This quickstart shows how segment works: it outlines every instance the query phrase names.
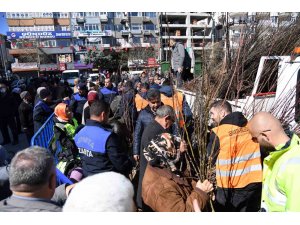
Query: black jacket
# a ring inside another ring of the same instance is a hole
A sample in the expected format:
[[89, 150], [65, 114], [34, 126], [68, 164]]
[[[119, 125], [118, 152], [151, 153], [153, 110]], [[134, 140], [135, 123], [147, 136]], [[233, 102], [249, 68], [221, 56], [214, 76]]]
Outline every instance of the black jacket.
[[50, 104], [45, 102], [43, 102], [43, 104], [36, 105], [34, 108], [33, 113], [34, 128], [34, 132], [37, 132], [40, 128], [46, 121], [53, 112], [54, 111], [52, 107], [50, 107]]
[[29, 129], [33, 129], [34, 125], [33, 124], [33, 108], [32, 104], [29, 104], [23, 101], [22, 102], [18, 108], [20, 120], [23, 130]]
[[[88, 176], [102, 172], [111, 171], [119, 172], [127, 177], [132, 168], [132, 162], [126, 152], [124, 152], [123, 148], [120, 144], [121, 142], [118, 136], [110, 130], [108, 129], [98, 122], [93, 120], [86, 120], [86, 126], [80, 130], [77, 134], [74, 139], [77, 147], [81, 147], [76, 140], [80, 140], [80, 137], [84, 139], [88, 137], [90, 138], [89, 142], [90, 146], [96, 146], [99, 139], [92, 138], [93, 135], [90, 135], [89, 132], [91, 129], [91, 132], [95, 132], [95, 128], [100, 128], [107, 131], [112, 133], [108, 137], [105, 144], [105, 152], [103, 153], [94, 151], [93, 149], [83, 149], [82, 151], [88, 151], [94, 156], [88, 157], [85, 155], [81, 154], [81, 157], [83, 166], [84, 176]], [[80, 148], [78, 153], [82, 153], [81, 152]], [[100, 136], [96, 138], [101, 138]]]
[[0, 111], [0, 118], [13, 117], [15, 115], [15, 111], [18, 107], [17, 108], [17, 103], [15, 99], [12, 95], [11, 93], [6, 92], [5, 94], [1, 94], [0, 97], [0, 106], [3, 108]]
[[149, 106], [148, 106], [140, 112], [138, 118], [136, 122], [134, 133], [133, 150], [133, 155], [139, 155], [140, 151], [141, 138], [144, 130], [147, 126], [148, 124], [154, 120], [155, 116], [154, 112], [153, 112]]

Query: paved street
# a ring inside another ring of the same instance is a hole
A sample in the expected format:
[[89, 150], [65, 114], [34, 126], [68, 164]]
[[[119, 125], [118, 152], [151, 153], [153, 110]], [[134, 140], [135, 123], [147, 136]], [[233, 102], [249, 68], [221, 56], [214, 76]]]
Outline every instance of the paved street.
[[[23, 133], [22, 132], [19, 136], [19, 144], [17, 145], [13, 145], [9, 144], [5, 145], [4, 146], [8, 153], [10, 160], [14, 155], [15, 153], [27, 147], [28, 147], [28, 145], [25, 134]], [[3, 141], [2, 136], [1, 134], [0, 136], [0, 142], [2, 142]], [[12, 137], [11, 133], [10, 136], [11, 137]]]

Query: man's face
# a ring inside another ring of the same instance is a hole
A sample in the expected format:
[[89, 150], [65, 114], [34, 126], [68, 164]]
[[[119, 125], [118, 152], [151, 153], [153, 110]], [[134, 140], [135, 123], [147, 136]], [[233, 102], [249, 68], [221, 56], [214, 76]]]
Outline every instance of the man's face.
[[110, 88], [111, 87], [111, 83], [110, 79], [105, 79], [105, 80], [104, 84], [106, 88]]
[[272, 151], [274, 150], [274, 146], [272, 146], [269, 142], [269, 141], [268, 137], [267, 132], [270, 132], [270, 130], [261, 131], [257, 131], [257, 130], [252, 128], [251, 123], [249, 125], [249, 131], [252, 137], [252, 141], [259, 144], [260, 146], [264, 148], [264, 150], [268, 151]]
[[151, 108], [152, 111], [156, 112], [156, 111], [161, 105], [161, 99], [159, 98], [155, 98], [157, 99], [148, 99], [148, 103], [150, 108]]
[[223, 117], [222, 118], [222, 113], [221, 115], [222, 111], [218, 108], [213, 107], [210, 109], [210, 113], [209, 111], [210, 118], [214, 127], [218, 126]]
[[170, 40], [169, 45], [171, 47], [173, 47], [175, 43], [173, 40]]
[[154, 81], [154, 77], [149, 77], [149, 79], [148, 79], [150, 84], [152, 84]]
[[72, 111], [68, 108], [70, 107], [66, 107], [66, 108], [65, 112], [68, 118], [71, 119], [72, 119], [73, 115]]

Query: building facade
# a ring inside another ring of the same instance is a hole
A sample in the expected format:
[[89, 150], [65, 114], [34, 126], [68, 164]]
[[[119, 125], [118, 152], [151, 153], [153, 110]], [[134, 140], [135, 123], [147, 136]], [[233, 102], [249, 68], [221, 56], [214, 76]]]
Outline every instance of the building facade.
[[11, 66], [13, 73], [22, 73], [34, 75], [54, 73], [59, 73], [63, 70], [72, 69], [89, 70], [93, 68], [93, 65], [85, 63], [85, 57], [89, 49], [101, 51], [105, 49], [116, 50], [140, 47], [144, 48], [153, 47], [158, 48], [159, 34], [157, 25], [158, 21], [157, 13], [153, 12], [74, 12], [70, 13], [66, 12], [7, 12], [6, 16], [9, 29], [7, 36], [11, 44], [12, 49], [8, 52], [15, 58], [15, 62]]

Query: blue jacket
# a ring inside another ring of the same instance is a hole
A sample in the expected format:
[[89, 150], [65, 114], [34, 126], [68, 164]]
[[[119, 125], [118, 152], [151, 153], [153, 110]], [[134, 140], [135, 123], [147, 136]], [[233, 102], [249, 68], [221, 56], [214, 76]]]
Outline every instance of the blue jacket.
[[134, 134], [133, 147], [133, 155], [139, 155], [140, 150], [141, 138], [144, 130], [147, 125], [154, 120], [155, 116], [150, 107], [148, 106], [140, 112], [137, 120], [136, 123]]
[[119, 172], [127, 177], [132, 167], [132, 163], [126, 153], [122, 150], [122, 146], [118, 143], [121, 143], [117, 135], [110, 130], [103, 127], [99, 122], [92, 120], [87, 120], [86, 125], [75, 135], [74, 140], [79, 150], [79, 153], [82, 160], [82, 164], [83, 172], [85, 177], [91, 175], [96, 174], [101, 172], [112, 171]]
[[104, 87], [101, 90], [100, 88], [100, 93], [103, 95], [104, 99], [105, 102], [109, 104], [111, 104], [111, 102], [112, 102], [114, 98], [118, 93], [116, 88], [111, 88], [111, 89]]
[[71, 110], [75, 113], [77, 113], [82, 114], [83, 110], [83, 107], [87, 100], [87, 97], [85, 96], [80, 96], [79, 93], [74, 93], [71, 98], [70, 105]]
[[39, 129], [53, 112], [53, 110], [48, 104], [41, 100], [39, 100], [35, 106], [33, 110], [33, 116], [34, 126], [34, 130], [36, 133]]

